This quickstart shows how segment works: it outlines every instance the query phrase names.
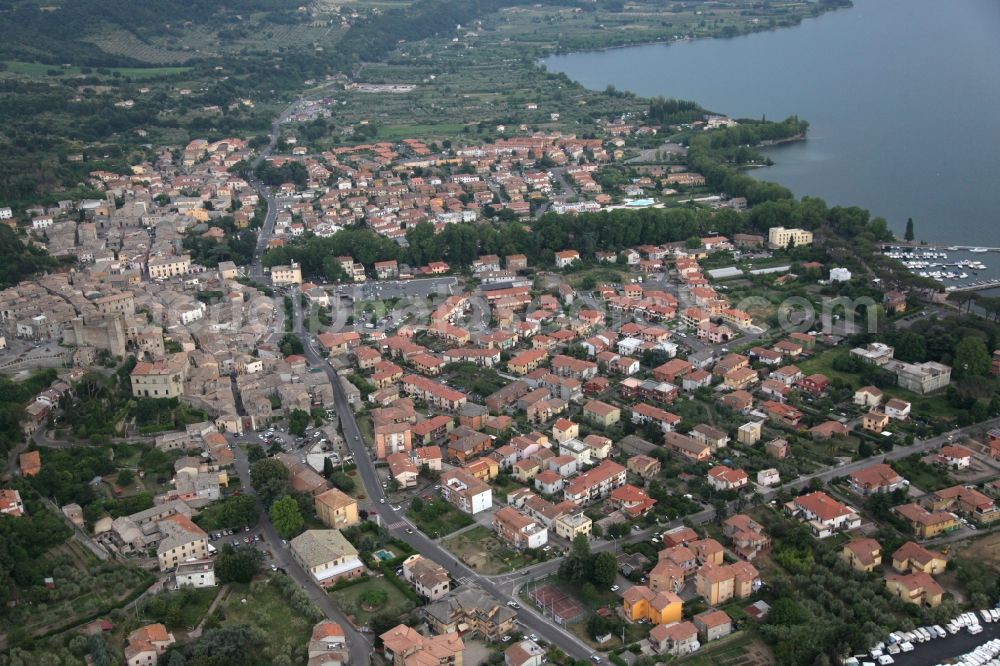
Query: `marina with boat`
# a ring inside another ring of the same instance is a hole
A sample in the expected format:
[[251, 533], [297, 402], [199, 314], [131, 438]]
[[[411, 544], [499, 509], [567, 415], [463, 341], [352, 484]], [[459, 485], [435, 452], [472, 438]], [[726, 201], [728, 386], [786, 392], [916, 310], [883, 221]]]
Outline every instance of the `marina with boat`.
[[973, 246], [892, 245], [883, 247], [883, 255], [898, 260], [916, 275], [936, 280], [942, 284], [946, 291], [968, 291], [1000, 288], [1000, 248]]

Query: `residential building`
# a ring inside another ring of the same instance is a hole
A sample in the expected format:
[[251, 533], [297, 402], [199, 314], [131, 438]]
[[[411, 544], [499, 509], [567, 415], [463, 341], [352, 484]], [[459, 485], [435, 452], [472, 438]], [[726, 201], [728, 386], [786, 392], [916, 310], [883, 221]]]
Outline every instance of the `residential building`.
[[488, 509], [492, 506], [492, 488], [463, 470], [457, 469], [442, 475], [440, 479], [441, 491], [444, 498], [464, 513], [475, 514]]
[[214, 563], [209, 559], [203, 560], [192, 560], [183, 562], [177, 565], [174, 575], [174, 579], [176, 588], [189, 587], [199, 588], [216, 586], [216, 581], [214, 569]]
[[191, 272], [191, 259], [190, 255], [183, 255], [179, 256], [162, 256], [150, 258], [147, 264], [147, 267], [150, 279], [163, 279], [175, 276], [187, 274]]
[[13, 517], [20, 517], [24, 515], [25, 509], [18, 489], [0, 489], [0, 515], [7, 515]]
[[712, 609], [694, 616], [692, 619], [694, 625], [698, 630], [699, 635], [703, 642], [706, 643], [722, 638], [728, 635], [732, 632], [732, 620], [726, 612], [721, 610]]
[[510, 506], [499, 508], [493, 515], [492, 525], [495, 532], [515, 550], [535, 549], [544, 546], [548, 539], [547, 528]]
[[162, 538], [157, 546], [157, 559], [160, 570], [165, 571], [177, 566], [181, 563], [190, 559], [204, 559], [208, 557], [208, 535], [186, 515], [178, 513], [167, 517], [156, 523]]
[[869, 538], [856, 538], [845, 543], [841, 552], [840, 558], [856, 570], [869, 573], [882, 563], [881, 547], [877, 540]]
[[863, 429], [877, 433], [882, 433], [889, 423], [889, 419], [888, 415], [881, 411], [873, 410], [864, 415], [862, 423]]
[[383, 658], [393, 666], [463, 666], [464, 643], [458, 633], [445, 633], [429, 637], [424, 636], [414, 629], [404, 624], [400, 624], [378, 636], [382, 642]]
[[707, 479], [709, 486], [716, 490], [723, 491], [734, 491], [746, 486], [749, 482], [749, 476], [742, 470], [735, 470], [723, 465], [719, 465], [710, 469], [707, 475]]
[[911, 403], [897, 398], [891, 398], [886, 402], [884, 411], [889, 418], [900, 421], [905, 420], [909, 417], [911, 409]]
[[188, 366], [188, 359], [186, 353], [177, 353], [153, 362], [137, 362], [130, 374], [132, 396], [143, 398], [178, 398], [184, 394], [184, 382], [186, 378]]
[[627, 470], [646, 480], [652, 479], [658, 474], [661, 468], [660, 461], [652, 457], [641, 454], [629, 457], [626, 463]]
[[948, 557], [939, 552], [929, 550], [912, 541], [908, 541], [898, 548], [892, 555], [893, 568], [902, 573], [913, 572], [917, 571], [932, 575], [944, 572], [947, 565]]
[[687, 435], [674, 432], [667, 432], [664, 436], [664, 444], [665, 448], [676, 453], [682, 457], [694, 461], [703, 461], [708, 460], [711, 456], [711, 449], [710, 445]]
[[938, 583], [928, 574], [921, 572], [916, 572], [904, 575], [886, 575], [886, 585], [889, 593], [911, 603], [923, 606], [934, 607], [940, 605], [944, 591]]
[[583, 406], [582, 415], [586, 418], [605, 427], [607, 427], [619, 422], [621, 413], [619, 408], [608, 404], [598, 400], [591, 400]]
[[859, 389], [855, 392], [853, 401], [855, 405], [865, 408], [876, 408], [881, 404], [883, 396], [882, 391], [876, 387], [872, 386], [866, 386]]
[[571, 542], [576, 536], [581, 535], [585, 536], [589, 538], [592, 530], [592, 520], [582, 512], [569, 512], [561, 515], [556, 518], [552, 525], [556, 535]]
[[648, 639], [652, 647], [660, 654], [670, 655], [676, 657], [681, 657], [697, 651], [700, 647], [698, 639], [698, 629], [692, 622], [684, 621], [665, 625], [656, 625], [650, 631]]
[[168, 632], [163, 624], [158, 623], [144, 626], [137, 629], [129, 634], [124, 651], [127, 666], [156, 666], [160, 655], [166, 652], [167, 648], [175, 642], [174, 635]]
[[470, 635], [477, 635], [488, 641], [498, 641], [513, 630], [516, 612], [507, 606], [500, 603], [475, 585], [464, 585], [445, 597], [420, 609], [433, 630], [439, 634], [455, 634], [459, 632]]
[[642, 585], [636, 585], [627, 589], [623, 595], [623, 614], [629, 622], [649, 621], [652, 625], [669, 624], [681, 621], [683, 602], [678, 595], [670, 591], [653, 592], [649, 587]]
[[880, 493], [888, 493], [908, 486], [908, 482], [887, 464], [879, 463], [868, 466], [849, 475], [849, 483], [852, 489], [857, 493], [864, 496]]
[[747, 560], [752, 560], [762, 553], [767, 552], [771, 549], [771, 542], [769, 538], [764, 532], [764, 527], [745, 514], [736, 514], [726, 519], [723, 523], [723, 534], [731, 540], [733, 552]]
[[[996, 506], [994, 500], [972, 487], [958, 485], [933, 492], [931, 506], [936, 510], [951, 510], [966, 516], [982, 526], [1000, 519], [1000, 510]], [[994, 488], [1000, 490], [1000, 485], [994, 484]]]
[[358, 552], [339, 530], [307, 530], [288, 543], [295, 560], [323, 587], [328, 587], [341, 580], [355, 578], [365, 573], [365, 568], [358, 556]]
[[358, 505], [357, 501], [336, 488], [332, 488], [314, 496], [314, 506], [317, 518], [326, 526], [335, 529], [350, 527], [359, 522]]
[[917, 536], [923, 539], [931, 538], [943, 533], [951, 532], [959, 526], [958, 517], [951, 513], [944, 511], [929, 511], [921, 505], [913, 503], [896, 506], [893, 510], [901, 516], [906, 521]]
[[542, 666], [546, 661], [545, 655], [546, 651], [534, 641], [529, 639], [525, 639], [513, 644], [504, 651], [504, 662], [505, 666]]
[[300, 265], [292, 261], [291, 265], [272, 266], [270, 272], [272, 283], [277, 287], [291, 285], [297, 285], [302, 283], [302, 277]]
[[450, 577], [448, 573], [441, 565], [419, 554], [414, 554], [407, 558], [402, 564], [403, 578], [412, 585], [419, 596], [429, 601], [436, 601], [450, 592]]
[[626, 468], [610, 460], [606, 459], [592, 469], [571, 479], [564, 491], [564, 498], [578, 505], [583, 505], [609, 495], [614, 489], [626, 484]]
[[796, 497], [785, 505], [785, 511], [792, 516], [799, 517], [807, 523], [816, 537], [823, 538], [829, 536], [838, 531], [844, 531], [859, 528], [862, 520], [853, 509], [835, 500], [822, 491], [816, 491]]
[[718, 565], [710, 562], [703, 564], [697, 571], [695, 578], [695, 587], [697, 592], [710, 605], [715, 605], [723, 603], [733, 598], [743, 599], [748, 597], [759, 588], [761, 583], [759, 573], [755, 567], [748, 562], [740, 561], [730, 564]]

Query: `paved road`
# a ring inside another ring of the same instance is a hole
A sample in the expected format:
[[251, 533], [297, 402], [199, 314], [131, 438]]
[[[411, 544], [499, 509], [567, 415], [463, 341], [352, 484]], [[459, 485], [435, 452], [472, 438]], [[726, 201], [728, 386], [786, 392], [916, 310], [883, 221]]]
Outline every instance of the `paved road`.
[[[336, 411], [339, 417], [345, 441], [355, 459], [360, 478], [367, 495], [372, 501], [365, 509], [372, 515], [376, 515], [381, 524], [394, 536], [408, 543], [418, 552], [443, 566], [454, 579], [474, 583], [503, 604], [514, 600], [513, 589], [501, 589], [500, 584], [465, 566], [439, 544], [414, 528], [406, 519], [402, 511], [396, 512], [385, 498], [385, 493], [363, 440], [355, 418], [337, 374], [321, 356], [302, 325], [302, 312], [298, 299], [295, 299], [295, 318], [293, 330], [302, 339], [305, 350], [304, 354], [311, 365], [323, 368], [332, 384]], [[588, 659], [593, 652], [580, 643], [579, 639], [523, 607], [517, 611], [517, 619], [529, 631], [558, 646], [566, 653], [579, 659]]]
[[[371, 641], [367, 636], [355, 630], [341, 610], [333, 603], [332, 599], [291, 556], [289, 548], [282, 545], [282, 539], [275, 529], [258, 497], [258, 511], [261, 519], [254, 530], [262, 533], [275, 562], [305, 591], [327, 618], [339, 623], [344, 629], [350, 652], [351, 664], [369, 664], [373, 647]], [[243, 450], [234, 445], [235, 465], [244, 492], [256, 495], [253, 489], [249, 469], [249, 463]]]
[[[806, 486], [812, 479], [817, 478], [827, 482], [836, 477], [848, 475], [854, 472], [880, 462], [902, 459], [916, 453], [924, 453], [930, 450], [939, 448], [953, 440], [957, 440], [961, 436], [975, 431], [997, 427], [1000, 423], [1000, 418], [994, 419], [956, 430], [906, 446], [897, 446], [891, 451], [883, 455], [855, 461], [843, 465], [827, 468], [821, 471], [801, 476], [790, 482], [783, 484], [779, 489], [790, 490], [797, 490]], [[769, 499], [777, 493], [778, 489], [771, 489], [761, 494], [765, 499]]]
[[[253, 261], [251, 265], [250, 276], [257, 279], [263, 277], [263, 269], [260, 261], [266, 249], [267, 244], [273, 234], [278, 209], [277, 200], [268, 187], [251, 174], [247, 180], [267, 205], [267, 210], [265, 220], [259, 233]], [[299, 102], [295, 102], [287, 107], [282, 113], [272, 124], [268, 145], [263, 148], [251, 163], [251, 171], [264, 161], [275, 149], [280, 133], [280, 126], [291, 113]]]

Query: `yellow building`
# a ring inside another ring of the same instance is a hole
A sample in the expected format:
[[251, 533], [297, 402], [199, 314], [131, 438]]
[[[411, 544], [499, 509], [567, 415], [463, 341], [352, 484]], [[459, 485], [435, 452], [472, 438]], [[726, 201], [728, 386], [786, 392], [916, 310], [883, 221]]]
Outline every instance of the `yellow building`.
[[904, 575], [890, 575], [886, 577], [886, 586], [890, 593], [908, 602], [924, 606], [935, 607], [940, 605], [944, 591], [931, 576], [922, 572], [915, 572]]
[[188, 358], [186, 353], [179, 353], [151, 362], [140, 362], [135, 365], [130, 374], [131, 387], [133, 396], [145, 398], [174, 398], [183, 395], [188, 365]]
[[872, 410], [863, 417], [863, 429], [880, 434], [889, 423], [889, 418], [887, 414], [876, 410]]
[[184, 275], [190, 273], [191, 269], [191, 259], [190, 255], [183, 255], [179, 256], [158, 256], [149, 259], [147, 266], [150, 279], [166, 278], [177, 275]]
[[332, 488], [314, 497], [314, 505], [317, 517], [325, 525], [332, 528], [344, 528], [352, 526], [359, 522], [358, 507], [357, 501], [336, 488]]
[[892, 557], [893, 567], [900, 572], [920, 572], [928, 574], [937, 574], [945, 571], [948, 560], [946, 556], [938, 552], [929, 550], [912, 541], [908, 541], [893, 553]]
[[768, 238], [769, 247], [773, 249], [783, 249], [792, 246], [796, 247], [806, 245], [811, 245], [813, 241], [813, 235], [811, 231], [795, 228], [773, 227], [769, 229]]
[[871, 572], [877, 566], [881, 564], [881, 546], [876, 540], [867, 538], [857, 538], [844, 544], [840, 557], [854, 569], [863, 572]]
[[273, 266], [270, 271], [272, 282], [275, 286], [282, 286], [292, 284], [301, 284], [302, 280], [301, 269], [298, 263], [293, 262], [289, 265]]
[[931, 512], [916, 503], [903, 504], [892, 509], [907, 521], [918, 537], [925, 539], [932, 538], [940, 534], [955, 530], [959, 525], [958, 519], [953, 513], [942, 511], [935, 511]]
[[679, 596], [673, 592], [669, 591], [654, 592], [644, 585], [637, 585], [628, 589], [623, 596], [623, 614], [630, 622], [637, 622], [641, 620], [647, 620], [653, 624], [668, 624], [680, 621], [683, 609], [683, 602]]
[[556, 535], [570, 541], [579, 535], [590, 536], [592, 528], [592, 520], [581, 512], [574, 514], [564, 514], [558, 517], [553, 523], [554, 528]]

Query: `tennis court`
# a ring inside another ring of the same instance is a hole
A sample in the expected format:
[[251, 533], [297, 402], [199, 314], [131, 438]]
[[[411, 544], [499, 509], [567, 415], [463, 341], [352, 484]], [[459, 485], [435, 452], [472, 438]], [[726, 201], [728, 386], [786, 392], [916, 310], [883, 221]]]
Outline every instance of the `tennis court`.
[[561, 624], [574, 621], [585, 613], [585, 609], [581, 604], [554, 585], [548, 584], [533, 590], [529, 594], [530, 598], [537, 603], [539, 607]]

